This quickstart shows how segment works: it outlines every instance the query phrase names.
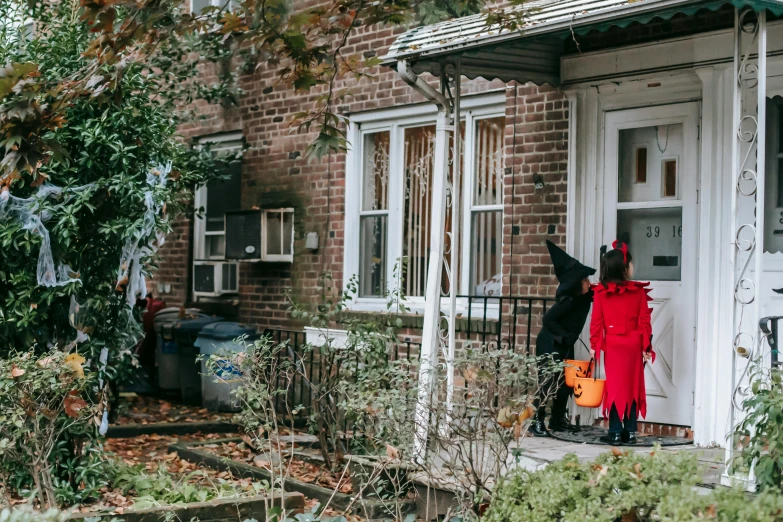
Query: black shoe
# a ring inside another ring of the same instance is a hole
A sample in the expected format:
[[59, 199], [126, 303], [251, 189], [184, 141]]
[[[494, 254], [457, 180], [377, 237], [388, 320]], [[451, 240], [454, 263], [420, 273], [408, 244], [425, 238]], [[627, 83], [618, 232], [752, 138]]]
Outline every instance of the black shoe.
[[536, 437], [548, 437], [549, 433], [546, 428], [544, 421], [545, 413], [543, 409], [539, 409], [533, 418], [533, 422], [529, 428], [528, 431]]
[[622, 443], [628, 445], [633, 445], [637, 444], [636, 432], [630, 432], [624, 431], [622, 434], [621, 439]]
[[622, 437], [620, 433], [609, 433], [605, 436], [600, 437], [600, 441], [613, 446], [617, 446], [621, 445], [622, 441]]
[[556, 432], [566, 432], [575, 433], [580, 431], [580, 427], [571, 423], [566, 416], [564, 416], [557, 420], [551, 417], [549, 424], [549, 430]]

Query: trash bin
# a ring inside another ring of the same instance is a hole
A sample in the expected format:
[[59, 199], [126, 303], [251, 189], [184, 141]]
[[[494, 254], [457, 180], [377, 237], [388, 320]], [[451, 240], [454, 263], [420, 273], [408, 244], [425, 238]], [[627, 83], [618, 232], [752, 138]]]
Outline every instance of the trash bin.
[[194, 345], [202, 328], [210, 324], [222, 321], [222, 317], [200, 315], [196, 318], [181, 320], [175, 324], [173, 330], [178, 352], [178, 366], [180, 386], [183, 403], [191, 405], [201, 405], [201, 389], [200, 364], [198, 360], [199, 349]]
[[[238, 323], [230, 322], [221, 322], [205, 326], [201, 331], [195, 344], [203, 356], [201, 363], [202, 402], [205, 407], [212, 411], [225, 411], [232, 412], [239, 411], [240, 405], [232, 391], [238, 388], [241, 383], [241, 369], [237, 354], [245, 352], [247, 342], [251, 342], [258, 337], [256, 329]], [[237, 341], [241, 336], [247, 336], [246, 341]], [[214, 359], [210, 362], [209, 357], [215, 355]]]
[[178, 307], [169, 307], [158, 311], [154, 317], [154, 327], [156, 338], [156, 358], [158, 387], [165, 392], [180, 392], [179, 366], [177, 346], [173, 336], [173, 327], [179, 320], [195, 318], [202, 315], [199, 309], [184, 309], [184, 317], [180, 315], [183, 310]]

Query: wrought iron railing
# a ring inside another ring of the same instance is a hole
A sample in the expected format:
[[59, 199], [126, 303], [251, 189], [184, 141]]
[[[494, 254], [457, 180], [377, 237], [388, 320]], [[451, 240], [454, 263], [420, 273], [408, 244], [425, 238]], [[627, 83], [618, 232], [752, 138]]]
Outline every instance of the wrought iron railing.
[[773, 316], [760, 319], [759, 326], [761, 331], [765, 336], [770, 347], [770, 362], [773, 367], [783, 365], [783, 363], [779, 357], [779, 351], [778, 324], [780, 320], [783, 320], [783, 316]]
[[[536, 336], [541, 327], [543, 316], [555, 298], [547, 297], [507, 296], [492, 297], [487, 296], [459, 296], [458, 301], [459, 311], [456, 332], [459, 346], [469, 345], [505, 349], [520, 353], [531, 353]], [[289, 384], [287, 396], [277, 396], [277, 411], [285, 415], [294, 407], [301, 407], [299, 418], [308, 418], [312, 410], [313, 394], [310, 383], [318, 383], [322, 380], [324, 368], [317, 350], [308, 349], [304, 330], [266, 329], [265, 334], [275, 343], [287, 343], [286, 352], [300, 367]], [[408, 359], [415, 365], [418, 361], [420, 350], [416, 329], [407, 328], [406, 333], [391, 349], [389, 356], [390, 360]]]

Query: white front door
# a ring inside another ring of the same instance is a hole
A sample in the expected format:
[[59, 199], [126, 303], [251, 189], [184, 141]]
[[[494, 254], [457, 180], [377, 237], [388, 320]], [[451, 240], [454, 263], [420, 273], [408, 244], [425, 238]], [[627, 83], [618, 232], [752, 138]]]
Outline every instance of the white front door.
[[698, 128], [699, 106], [696, 102], [609, 112], [605, 116], [605, 203], [603, 244], [610, 245], [618, 237], [628, 243], [635, 268], [634, 280], [651, 281], [653, 342], [657, 357], [655, 364], [648, 364], [645, 375], [648, 401], [647, 421], [688, 426], [692, 424], [695, 363], [696, 281], [698, 229], [697, 198], [698, 176]]

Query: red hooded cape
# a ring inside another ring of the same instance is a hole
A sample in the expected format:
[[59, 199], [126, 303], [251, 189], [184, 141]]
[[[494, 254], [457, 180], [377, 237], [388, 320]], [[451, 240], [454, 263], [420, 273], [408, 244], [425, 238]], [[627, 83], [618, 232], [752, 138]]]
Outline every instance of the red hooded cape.
[[621, 416], [628, 413], [633, 402], [637, 403], [637, 410], [641, 417], [646, 417], [646, 397], [644, 377], [644, 352], [651, 352], [653, 363], [656, 358], [651, 346], [652, 335], [650, 302], [648, 283], [629, 281], [622, 284], [610, 283], [606, 285], [599, 284], [594, 287], [594, 299], [590, 330], [590, 341], [598, 364], [603, 351], [606, 377], [602, 408], [604, 416], [608, 416], [613, 404]]

